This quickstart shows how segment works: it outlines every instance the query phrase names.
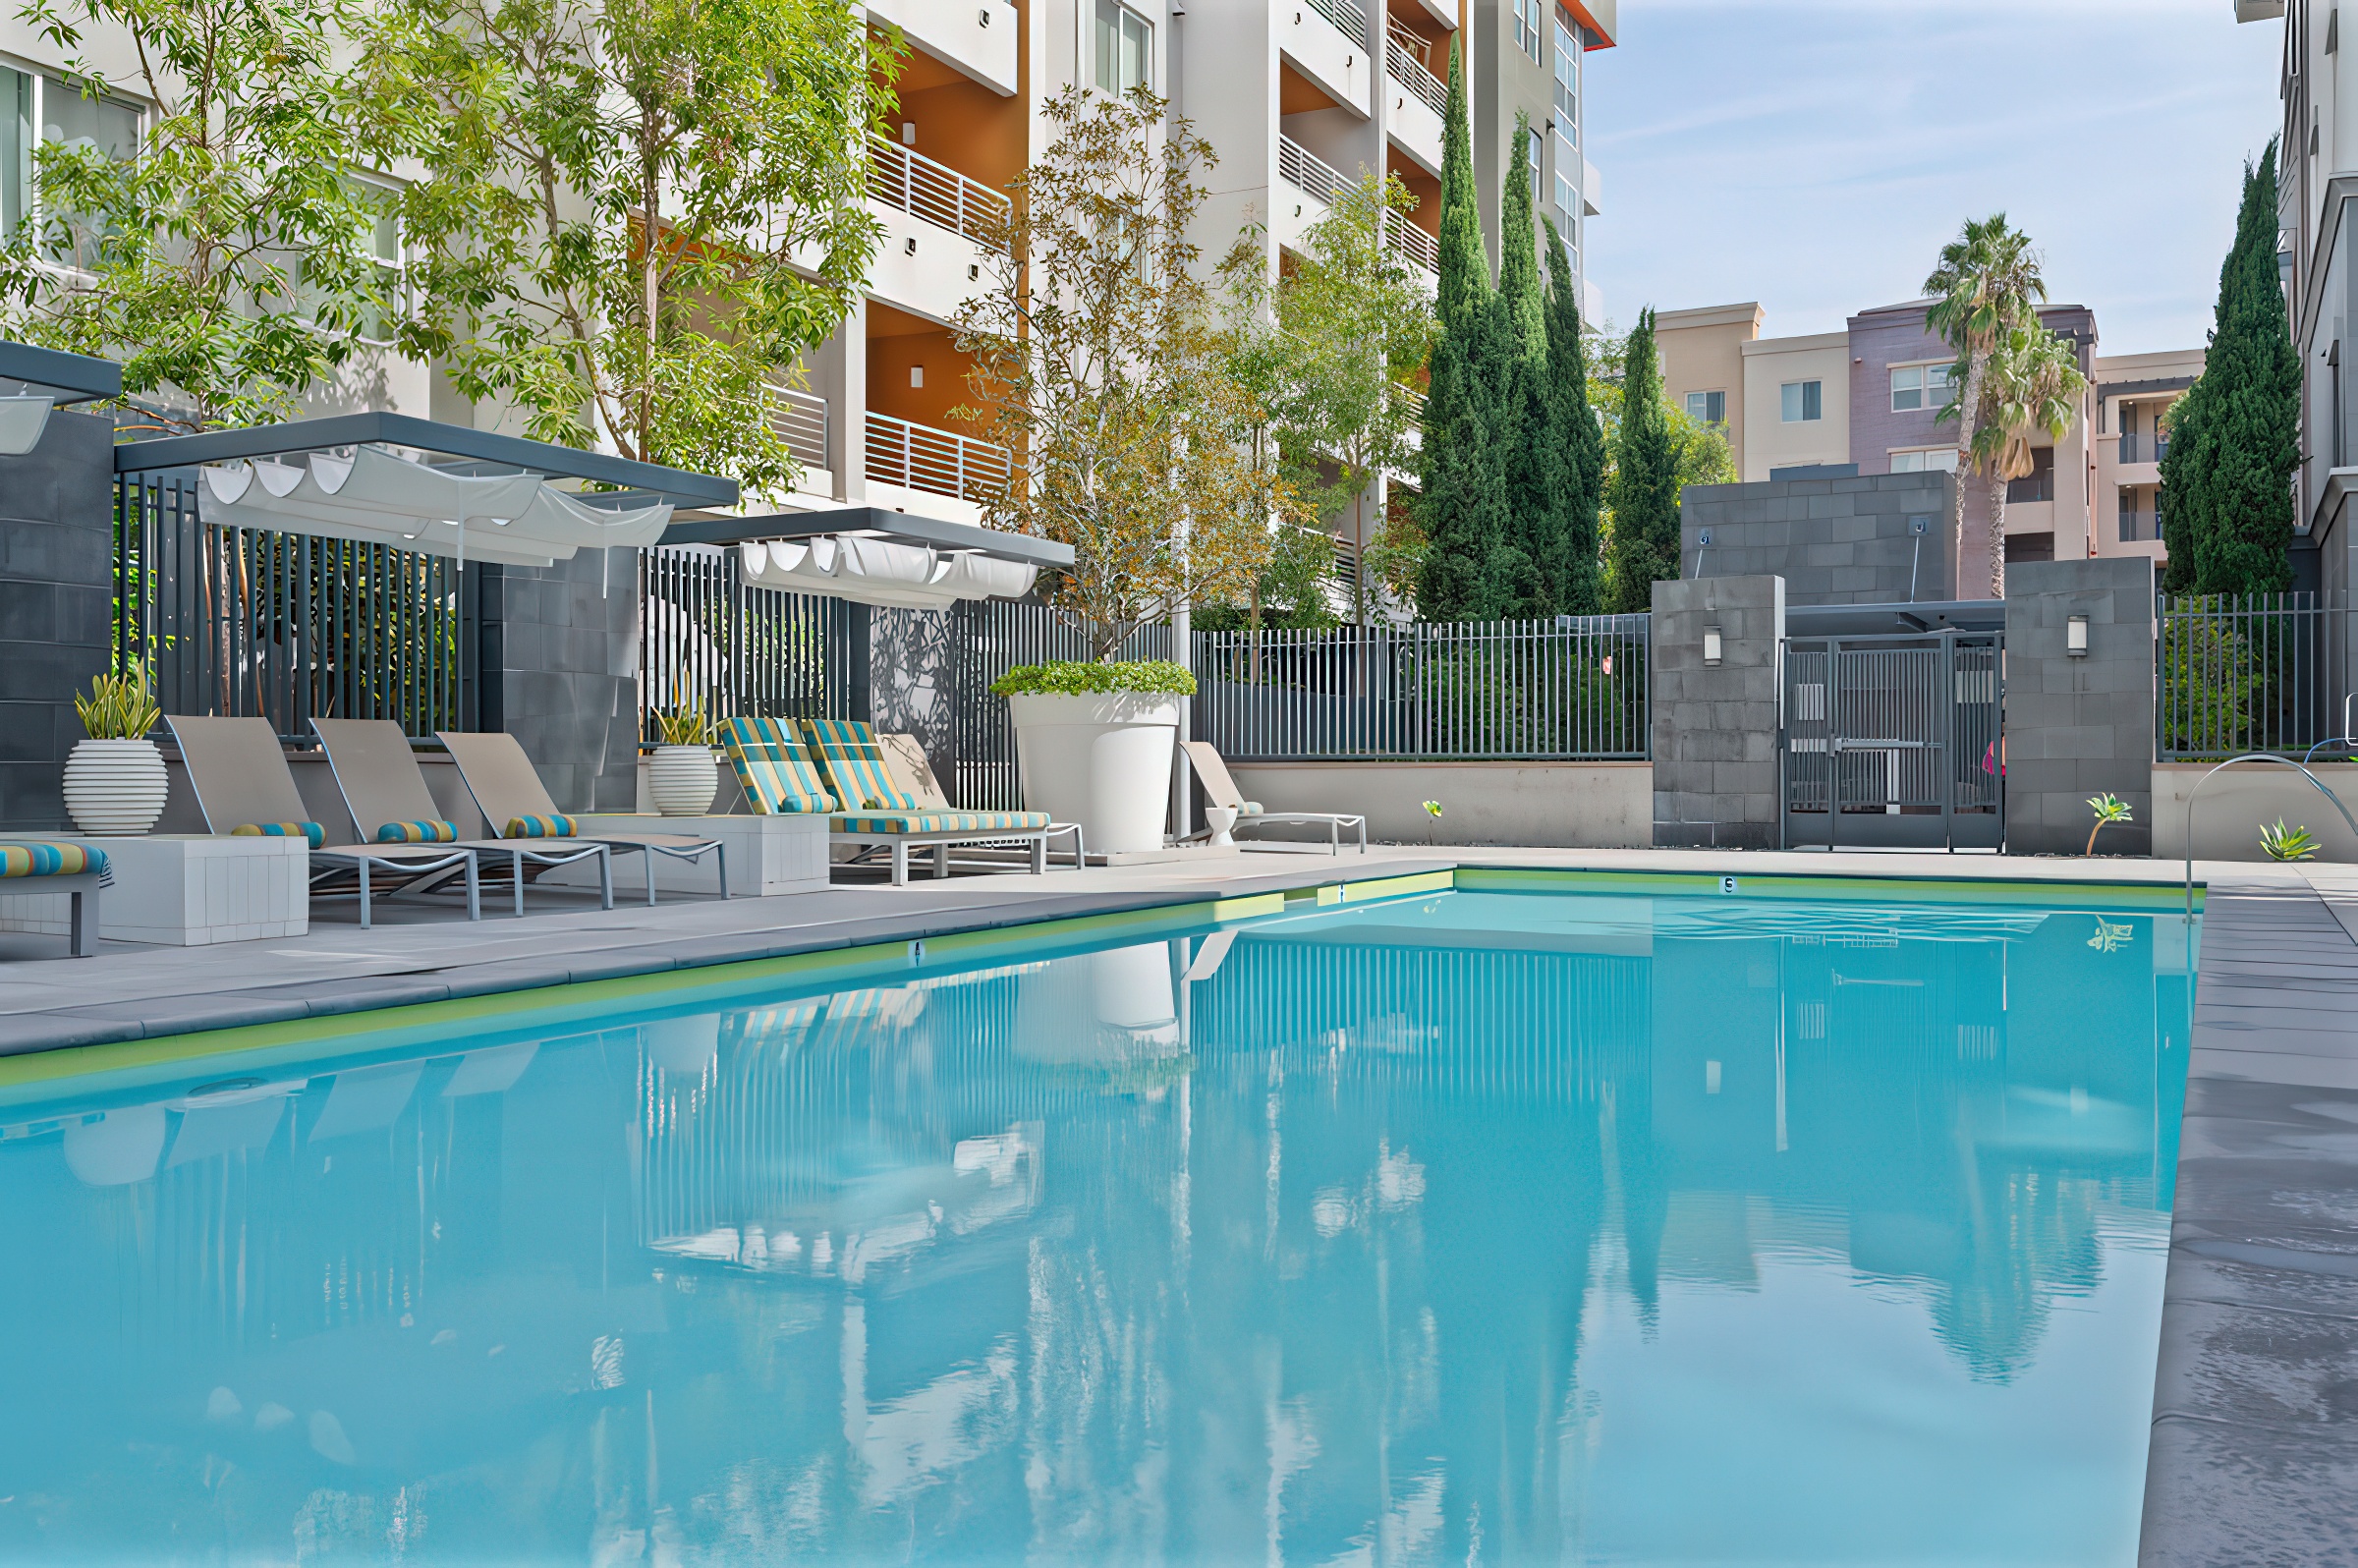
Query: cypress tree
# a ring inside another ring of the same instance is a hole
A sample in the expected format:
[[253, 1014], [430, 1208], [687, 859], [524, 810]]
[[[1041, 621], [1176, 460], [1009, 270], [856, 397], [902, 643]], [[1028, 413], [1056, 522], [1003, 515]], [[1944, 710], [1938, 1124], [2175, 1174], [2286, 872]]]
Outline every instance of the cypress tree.
[[1549, 284], [1546, 302], [1548, 443], [1559, 455], [1559, 488], [1554, 495], [1541, 560], [1542, 571], [1551, 587], [1556, 613], [1583, 615], [1598, 614], [1603, 606], [1599, 543], [1599, 521], [1604, 455], [1602, 431], [1588, 398], [1588, 376], [1578, 298], [1567, 252], [1550, 220], [1546, 225]]
[[1518, 110], [1515, 139], [1501, 193], [1501, 248], [1491, 345], [1494, 368], [1488, 377], [1497, 394], [1492, 433], [1501, 453], [1508, 516], [1507, 532], [1493, 540], [1486, 565], [1491, 612], [1501, 618], [1530, 619], [1555, 614], [1555, 597], [1543, 572], [1559, 492], [1564, 488], [1560, 446], [1550, 414], [1545, 311], [1537, 252], [1527, 114]]
[[1496, 393], [1488, 376], [1493, 296], [1480, 230], [1462, 58], [1453, 39], [1450, 60], [1439, 230], [1438, 335], [1430, 359], [1430, 382], [1422, 434], [1422, 516], [1429, 542], [1418, 588], [1419, 616], [1432, 621], [1484, 619], [1495, 616], [1487, 557], [1507, 529], [1507, 503], [1501, 451], [1495, 438]]
[[1667, 423], [1655, 343], [1654, 310], [1644, 310], [1628, 341], [1613, 490], [1613, 610], [1626, 614], [1651, 609], [1651, 585], [1656, 581], [1677, 579], [1680, 565], [1678, 444]]
[[2204, 372], [2172, 418], [2172, 442], [2162, 470], [2171, 569], [2165, 581], [2203, 594], [2244, 594], [2280, 591], [2290, 583], [2289, 549], [2294, 519], [2290, 480], [2298, 460], [2300, 366], [2290, 336], [2276, 259], [2276, 145], [2272, 140], [2257, 168], [2247, 164], [2235, 240], [2222, 266], [2218, 307]]

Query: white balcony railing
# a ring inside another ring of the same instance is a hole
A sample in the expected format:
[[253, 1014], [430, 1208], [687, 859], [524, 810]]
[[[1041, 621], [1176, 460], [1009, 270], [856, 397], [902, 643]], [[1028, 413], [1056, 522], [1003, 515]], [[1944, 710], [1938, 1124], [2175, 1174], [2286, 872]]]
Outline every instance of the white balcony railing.
[[1350, 42], [1364, 47], [1368, 36], [1367, 19], [1363, 9], [1352, 0], [1310, 0], [1312, 7], [1338, 28]]
[[1386, 217], [1385, 233], [1387, 242], [1393, 250], [1430, 272], [1438, 275], [1438, 242], [1422, 228], [1400, 215], [1392, 214]]
[[1405, 48], [1396, 36], [1386, 36], [1387, 74], [1432, 109], [1436, 116], [1446, 117], [1447, 101], [1447, 86]]
[[826, 469], [830, 467], [827, 448], [829, 410], [824, 399], [802, 389], [772, 385], [771, 426], [799, 463], [808, 468]]
[[976, 499], [1007, 482], [1010, 470], [1008, 450], [998, 445], [870, 411], [867, 416], [866, 476], [870, 481], [962, 499]]
[[873, 198], [1004, 253], [1003, 234], [1012, 208], [1009, 196], [900, 144], [872, 138], [868, 193]]
[[1322, 203], [1332, 204], [1352, 185], [1341, 174], [1292, 139], [1280, 135], [1278, 149], [1278, 164], [1280, 177]]

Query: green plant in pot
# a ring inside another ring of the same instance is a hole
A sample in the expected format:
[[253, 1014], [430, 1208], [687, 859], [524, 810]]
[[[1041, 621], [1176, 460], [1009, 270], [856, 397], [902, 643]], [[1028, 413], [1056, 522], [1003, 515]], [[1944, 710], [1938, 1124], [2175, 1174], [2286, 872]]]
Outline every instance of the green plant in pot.
[[659, 740], [647, 764], [647, 792], [658, 813], [665, 816], [697, 816], [708, 814], [720, 781], [712, 748], [714, 724], [701, 703], [692, 697], [684, 697], [668, 709], [654, 713]]
[[150, 694], [143, 665], [135, 658], [121, 672], [95, 677], [87, 697], [76, 697], [76, 709], [87, 737], [76, 745], [65, 765], [63, 787], [68, 813], [82, 832], [94, 836], [136, 836], [147, 833], [162, 813], [169, 795], [169, 779], [161, 753], [148, 736], [160, 718], [160, 709]]
[[1182, 702], [1197, 690], [1194, 675], [1177, 662], [1151, 661], [1091, 663], [1064, 661], [1014, 667], [992, 684], [992, 693], [1008, 699], [1027, 809], [1047, 812], [1055, 820], [1080, 822], [1091, 851], [1118, 854], [1160, 850], [1165, 847], [1171, 773]]

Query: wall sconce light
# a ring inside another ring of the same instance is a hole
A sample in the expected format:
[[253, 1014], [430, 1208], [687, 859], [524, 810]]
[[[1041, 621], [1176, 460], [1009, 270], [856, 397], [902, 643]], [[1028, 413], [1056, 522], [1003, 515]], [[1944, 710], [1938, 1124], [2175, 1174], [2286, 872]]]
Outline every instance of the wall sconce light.
[[1722, 640], [1720, 626], [1712, 625], [1705, 628], [1703, 644], [1705, 667], [1717, 669], [1722, 663]]
[[2075, 658], [2086, 658], [2089, 652], [2089, 620], [2085, 614], [2076, 614], [2068, 617], [2066, 625], [2066, 639], [2065, 649], [2067, 656]]
[[920, 364], [912, 364], [910, 368], [910, 387], [915, 388], [921, 388], [925, 385], [924, 374], [924, 366]]

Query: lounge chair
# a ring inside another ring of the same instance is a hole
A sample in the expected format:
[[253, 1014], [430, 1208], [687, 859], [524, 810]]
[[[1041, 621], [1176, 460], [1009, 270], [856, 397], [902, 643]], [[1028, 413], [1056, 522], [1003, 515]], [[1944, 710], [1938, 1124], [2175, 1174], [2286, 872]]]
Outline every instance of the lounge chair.
[[[1250, 823], [1300, 823], [1324, 824], [1329, 832], [1330, 853], [1339, 854], [1340, 832], [1347, 827], [1356, 827], [1361, 854], [1367, 852], [1367, 820], [1365, 814], [1298, 812], [1268, 812], [1259, 803], [1245, 800], [1217, 752], [1208, 742], [1187, 741], [1181, 744], [1205, 791], [1207, 804], [1236, 810], [1238, 830]], [[1209, 837], [1208, 831], [1189, 836], [1193, 838]]]
[[442, 844], [364, 844], [326, 846], [320, 825], [309, 820], [275, 731], [264, 718], [172, 715], [166, 719], [175, 736], [190, 784], [210, 833], [219, 835], [302, 836], [309, 841], [311, 896], [341, 892], [347, 880], [356, 885], [363, 929], [371, 925], [373, 892], [432, 891], [463, 874], [470, 920], [479, 919], [479, 886], [474, 854]]
[[[893, 779], [927, 812], [955, 812], [931, 769], [930, 762], [917, 737], [908, 733], [879, 732], [877, 736], [885, 765]], [[1072, 842], [1073, 864], [1077, 869], [1085, 865], [1082, 824], [1051, 822], [1046, 830], [1046, 837], [1069, 836]]]
[[[525, 845], [523, 853], [551, 852], [560, 844], [572, 848], [594, 844], [611, 853], [640, 853], [646, 861], [647, 904], [656, 904], [655, 856], [665, 856], [695, 864], [707, 855], [715, 857], [720, 898], [728, 898], [724, 848], [720, 840], [678, 834], [582, 828], [575, 818], [558, 811], [530, 758], [515, 738], [505, 733], [437, 732], [437, 737], [449, 751], [490, 833], [510, 846]], [[602, 874], [611, 908], [611, 868]]]
[[54, 894], [70, 896], [70, 954], [75, 957], [94, 956], [99, 919], [99, 896], [108, 864], [103, 850], [82, 844], [41, 840], [0, 840], [0, 896]]
[[816, 721], [840, 727], [821, 731], [828, 743], [816, 756], [790, 719], [740, 716], [723, 722], [723, 742], [750, 804], [760, 814], [827, 813], [831, 843], [888, 849], [893, 886], [906, 885], [910, 847], [933, 847], [935, 876], [947, 875], [949, 845], [1009, 841], [1030, 843], [1034, 874], [1044, 873], [1049, 820], [1045, 813], [927, 811], [893, 782], [871, 729], [859, 721]]

